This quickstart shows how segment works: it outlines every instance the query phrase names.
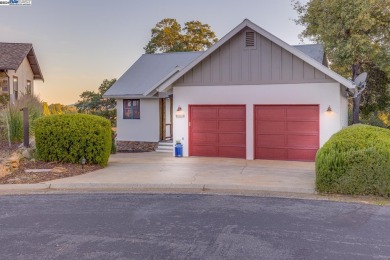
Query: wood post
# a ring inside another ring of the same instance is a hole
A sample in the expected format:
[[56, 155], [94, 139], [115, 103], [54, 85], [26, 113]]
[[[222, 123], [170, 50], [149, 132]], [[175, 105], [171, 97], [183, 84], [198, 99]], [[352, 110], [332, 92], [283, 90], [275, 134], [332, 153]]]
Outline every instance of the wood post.
[[29, 117], [28, 108], [26, 107], [22, 108], [21, 111], [23, 111], [23, 120], [24, 138], [24, 147], [29, 147]]

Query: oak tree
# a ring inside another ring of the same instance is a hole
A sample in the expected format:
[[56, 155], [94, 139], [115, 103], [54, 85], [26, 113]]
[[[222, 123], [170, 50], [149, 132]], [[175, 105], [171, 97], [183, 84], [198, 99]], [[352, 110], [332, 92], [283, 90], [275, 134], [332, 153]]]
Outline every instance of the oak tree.
[[104, 117], [110, 120], [113, 126], [116, 122], [116, 103], [115, 99], [109, 98], [104, 98], [103, 95], [116, 81], [116, 79], [110, 79], [112, 80], [105, 79], [99, 87], [97, 92], [93, 91], [86, 91], [82, 92], [80, 96], [81, 100], [78, 101], [75, 105], [79, 113], [83, 113], [96, 115]]
[[[330, 61], [331, 68], [345, 77], [349, 77], [354, 81], [359, 74], [366, 70], [374, 70], [379, 73], [383, 72], [384, 77], [390, 75], [390, 0], [310, 0], [305, 4], [300, 3], [299, 1], [293, 0], [294, 8], [298, 13], [298, 17], [296, 23], [305, 27], [300, 37], [308, 38], [315, 42], [322, 43]], [[358, 88], [351, 93], [353, 100], [353, 123], [359, 123], [360, 104], [361, 98], [364, 88]], [[389, 85], [383, 85], [379, 82], [370, 82], [369, 88], [383, 88], [387, 89]]]
[[161, 53], [170, 52], [193, 51], [202, 51], [210, 47], [218, 40], [208, 24], [204, 24], [198, 21], [192, 21], [186, 22], [184, 29], [175, 19], [169, 18], [165, 18], [156, 24], [156, 25], [151, 31], [151, 39], [145, 47], [144, 46], [145, 53]]

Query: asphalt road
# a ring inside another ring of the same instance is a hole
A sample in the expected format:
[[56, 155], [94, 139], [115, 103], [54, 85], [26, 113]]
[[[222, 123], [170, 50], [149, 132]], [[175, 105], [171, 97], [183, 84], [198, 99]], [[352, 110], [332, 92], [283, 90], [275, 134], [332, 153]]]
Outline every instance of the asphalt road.
[[59, 195], [0, 196], [0, 259], [244, 259], [357, 259], [390, 258], [390, 207], [345, 203], [289, 199], [228, 196], [194, 195], [89, 194], [74, 195]]

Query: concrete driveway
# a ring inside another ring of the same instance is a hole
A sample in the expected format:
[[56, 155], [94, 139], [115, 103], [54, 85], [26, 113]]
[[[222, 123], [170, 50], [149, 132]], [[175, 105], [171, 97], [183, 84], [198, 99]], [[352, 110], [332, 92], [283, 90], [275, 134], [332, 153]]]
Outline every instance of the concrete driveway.
[[170, 153], [150, 153], [119, 153], [111, 156], [108, 167], [94, 172], [78, 176], [51, 181], [46, 183], [58, 188], [62, 185], [68, 187], [72, 185], [76, 186], [91, 185], [98, 187], [121, 185], [133, 185], [137, 187], [161, 187], [184, 188], [223, 189], [287, 192], [315, 194], [314, 186], [315, 180], [315, 167], [313, 162], [296, 162], [259, 160], [249, 161], [241, 159], [215, 158], [196, 157], [184, 158], [174, 158]]

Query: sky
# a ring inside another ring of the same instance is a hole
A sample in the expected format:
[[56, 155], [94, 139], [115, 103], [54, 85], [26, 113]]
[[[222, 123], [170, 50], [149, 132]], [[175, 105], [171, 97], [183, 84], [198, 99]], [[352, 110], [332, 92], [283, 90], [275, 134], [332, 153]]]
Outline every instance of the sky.
[[78, 100], [81, 93], [86, 90], [96, 91], [103, 79], [119, 78], [144, 52], [143, 48], [151, 38], [151, 29], [161, 20], [165, 18], [175, 18], [182, 26], [186, 21], [197, 20], [209, 24], [218, 37], [221, 38], [246, 18], [278, 37], [289, 44], [302, 44], [298, 36], [304, 30], [293, 21], [297, 16], [289, 0], [200, 0], [194, 1], [180, 0], [150, 1], [124, 0], [109, 1], [103, 0], [32, 0], [32, 6], [0, 6], [0, 42], [25, 42], [32, 43], [40, 65], [45, 81], [35, 81], [35, 91], [43, 101], [50, 103], [73, 104]]

